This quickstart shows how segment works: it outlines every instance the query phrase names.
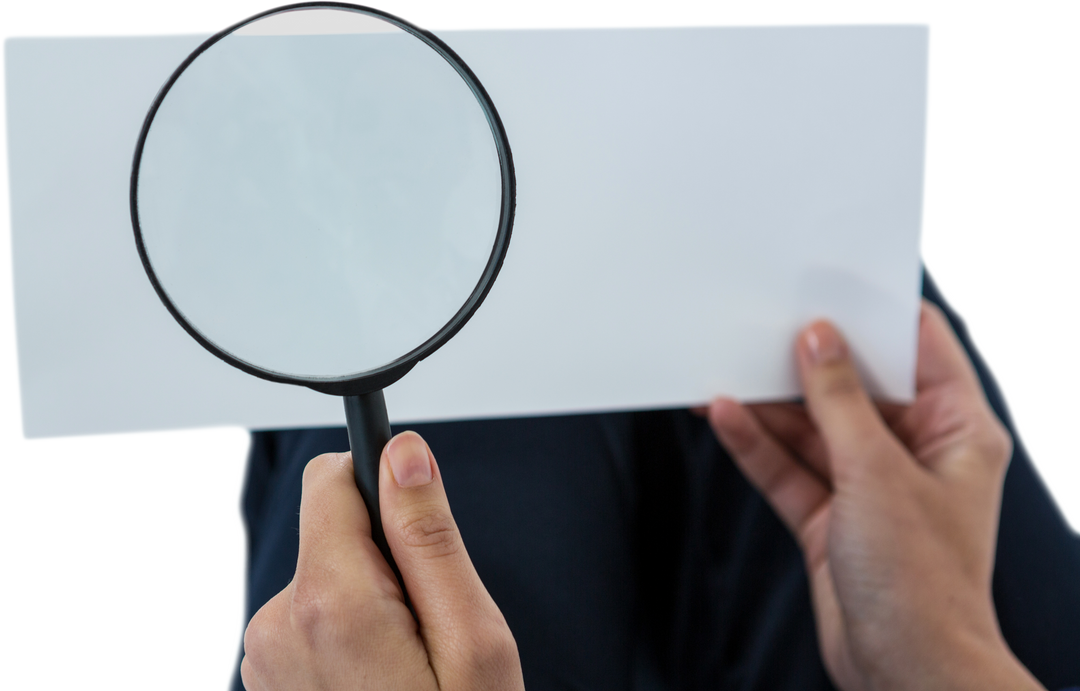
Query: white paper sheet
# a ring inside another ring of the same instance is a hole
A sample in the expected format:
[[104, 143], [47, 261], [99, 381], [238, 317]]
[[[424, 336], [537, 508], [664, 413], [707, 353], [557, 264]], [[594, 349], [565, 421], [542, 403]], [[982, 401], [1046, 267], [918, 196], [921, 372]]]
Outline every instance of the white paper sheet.
[[[723, 394], [756, 400], [797, 395], [791, 351], [797, 328], [816, 317], [832, 318], [847, 333], [873, 391], [901, 401], [912, 397], [920, 276], [918, 252], [923, 170], [927, 37], [924, 27], [767, 28], [450, 32], [441, 34], [481, 79], [500, 111], [513, 148], [518, 180], [517, 223], [505, 267], [483, 307], [454, 339], [386, 392], [392, 420], [414, 421], [683, 406]], [[159, 304], [136, 256], [127, 208], [129, 165], [139, 126], [157, 88], [201, 38], [13, 39], [5, 45], [14, 268], [24, 428], [28, 437], [216, 425], [270, 427], [342, 424], [341, 402], [310, 390], [258, 380], [220, 362], [187, 336]]]

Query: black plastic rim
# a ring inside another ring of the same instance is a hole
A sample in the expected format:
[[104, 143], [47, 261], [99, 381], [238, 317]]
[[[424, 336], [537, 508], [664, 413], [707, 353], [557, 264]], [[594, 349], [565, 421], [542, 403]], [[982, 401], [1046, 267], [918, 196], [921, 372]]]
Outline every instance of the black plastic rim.
[[[158, 296], [177, 322], [201, 345], [222, 360], [250, 374], [272, 381], [305, 386], [324, 393], [339, 395], [360, 395], [385, 388], [405, 375], [416, 363], [430, 355], [460, 330], [486, 297], [502, 266], [511, 236], [516, 202], [516, 182], [511, 150], [501, 119], [488, 94], [473, 72], [453, 50], [435, 35], [393, 15], [368, 7], [346, 3], [328, 2], [306, 2], [282, 6], [257, 14], [218, 33], [206, 40], [185, 59], [160, 89], [144, 120], [135, 149], [130, 182], [129, 203], [136, 244], [141, 262]], [[301, 9], [335, 9], [359, 12], [382, 19], [415, 36], [441, 55], [459, 74], [475, 95], [489, 122], [498, 153], [503, 182], [501, 210], [495, 243], [485, 269], [472, 293], [459, 311], [433, 336], [415, 349], [391, 362], [375, 369], [339, 377], [303, 377], [287, 375], [255, 366], [221, 349], [190, 324], [169, 297], [153, 270], [143, 240], [137, 204], [139, 172], [145, 141], [156, 113], [175, 82], [191, 63], [214, 44], [245, 25], [274, 14]]]

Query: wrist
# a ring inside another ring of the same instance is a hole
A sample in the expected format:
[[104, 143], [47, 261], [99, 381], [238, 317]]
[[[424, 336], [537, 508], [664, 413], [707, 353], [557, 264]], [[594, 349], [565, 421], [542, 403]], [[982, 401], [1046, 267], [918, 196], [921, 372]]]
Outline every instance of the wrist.
[[947, 688], [959, 691], [988, 691], [992, 690], [1011, 691], [1046, 691], [1043, 687], [1015, 656], [1004, 640], [998, 636], [996, 642], [973, 649], [965, 659], [954, 669], [953, 685]]
[[927, 660], [926, 664], [914, 666], [893, 679], [878, 679], [876, 683], [869, 684], [869, 688], [893, 691], [1047, 691], [1014, 655], [1000, 634], [991, 637], [975, 635], [969, 632], [957, 631], [951, 642], [938, 648], [933, 660]]

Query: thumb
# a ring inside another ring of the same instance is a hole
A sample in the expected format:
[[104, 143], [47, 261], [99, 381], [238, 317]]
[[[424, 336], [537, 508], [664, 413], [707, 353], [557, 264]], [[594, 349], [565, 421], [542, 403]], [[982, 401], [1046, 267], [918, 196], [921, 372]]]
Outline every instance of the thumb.
[[797, 345], [797, 359], [808, 411], [827, 447], [833, 477], [841, 477], [853, 468], [853, 463], [870, 464], [890, 456], [897, 448], [899, 443], [884, 422], [864, 388], [845, 340], [833, 325], [825, 321], [819, 321], [810, 325], [800, 334]]
[[513, 659], [516, 664], [516, 648], [503, 616], [483, 585], [468, 555], [449, 507], [438, 466], [426, 442], [416, 432], [405, 432], [393, 438], [385, 447], [380, 464], [380, 497], [382, 518], [387, 539], [419, 621], [420, 631], [441, 684], [446, 681], [445, 674], [468, 673], [474, 649], [484, 649], [485, 654], [513, 647]]

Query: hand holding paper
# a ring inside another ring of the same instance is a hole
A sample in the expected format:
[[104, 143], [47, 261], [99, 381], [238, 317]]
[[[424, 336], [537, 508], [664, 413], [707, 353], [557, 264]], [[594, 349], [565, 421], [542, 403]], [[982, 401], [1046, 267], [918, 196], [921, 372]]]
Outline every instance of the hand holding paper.
[[1010, 652], [1000, 632], [990, 592], [1003, 478], [1011, 451], [1011, 440], [987, 403], [974, 371], [940, 311], [924, 302], [921, 318], [916, 401], [910, 406], [874, 406], [858, 377], [849, 347], [831, 324], [819, 322], [800, 333], [796, 355], [807, 407], [790, 404], [746, 407], [722, 398], [709, 407], [709, 422], [750, 481], [762, 492], [801, 545], [810, 577], [822, 656], [835, 683], [846, 691], [876, 688], [918, 689], [1041, 688]]

